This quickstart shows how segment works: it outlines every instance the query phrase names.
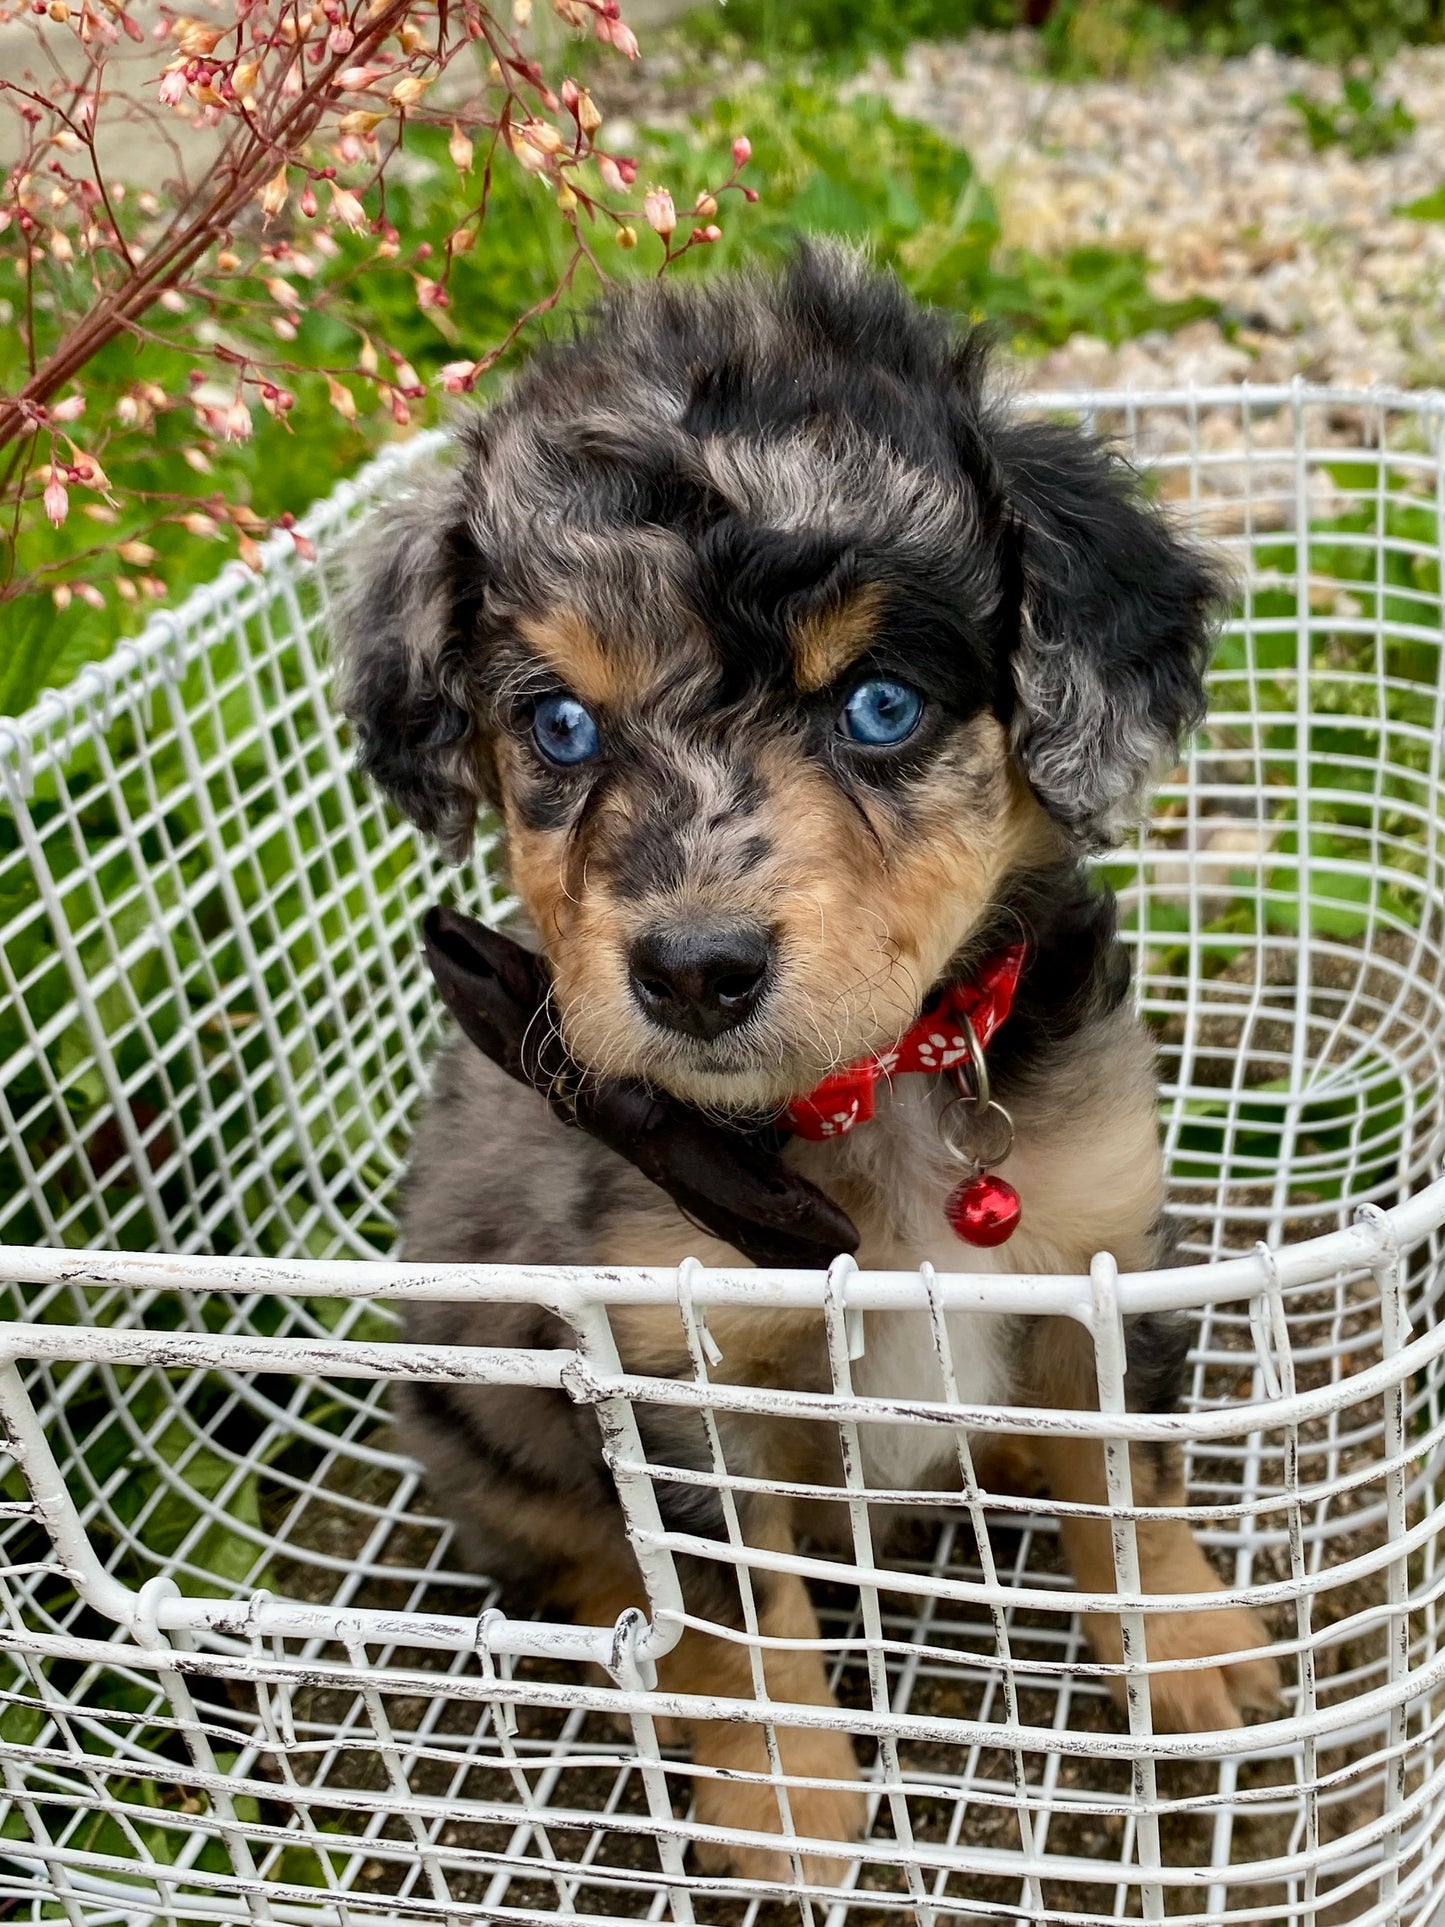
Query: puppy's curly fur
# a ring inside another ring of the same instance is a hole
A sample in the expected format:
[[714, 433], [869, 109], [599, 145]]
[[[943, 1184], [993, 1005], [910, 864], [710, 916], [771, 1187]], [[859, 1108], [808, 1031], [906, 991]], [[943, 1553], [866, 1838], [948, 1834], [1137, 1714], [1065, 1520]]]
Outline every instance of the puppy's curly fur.
[[[1022, 936], [1029, 955], [1016, 1007], [989, 1056], [994, 1086], [1017, 1123], [1008, 1174], [1023, 1197], [1023, 1228], [998, 1252], [964, 1251], [941, 1213], [957, 1172], [940, 1150], [938, 1081], [899, 1077], [865, 1129], [785, 1154], [853, 1214], [865, 1267], [1079, 1271], [1104, 1247], [1132, 1268], [1164, 1255], [1152, 1053], [1130, 1003], [1111, 899], [1088, 880], [1081, 859], [1116, 839], [1197, 719], [1222, 579], [1141, 497], [1132, 472], [1074, 429], [1021, 420], [985, 391], [986, 353], [849, 255], [813, 250], [777, 279], [637, 290], [610, 299], [585, 336], [538, 356], [497, 406], [460, 427], [455, 463], [414, 486], [368, 533], [340, 627], [340, 702], [358, 730], [363, 767], [454, 857], [467, 851], [481, 804], [501, 812], [513, 878], [553, 971], [571, 1052], [600, 1073], [644, 1077], [717, 1114], [766, 1112], [907, 1029], [930, 990]], [[446, 1051], [416, 1143], [404, 1208], [406, 1253], [417, 1259], [612, 1263], [739, 1262], [686, 1225], [666, 1197], [462, 1043]], [[417, 1386], [406, 1395], [402, 1423], [484, 1569], [602, 1624], [643, 1596], [590, 1414], [540, 1390]], [[1154, 1676], [1155, 1720], [1191, 1728], [1227, 1726], [1275, 1692], [1263, 1631], [1248, 1613], [1201, 1606], [1148, 1621], [1150, 1659], [1217, 1661]], [[965, 1402], [1088, 1407], [1095, 1379], [1087, 1339], [1063, 1321], [961, 1318], [955, 1344]], [[765, 944], [766, 964], [724, 1025], [671, 1022], [639, 984], [638, 947], [656, 935], [739, 926]], [[767, 1482], [837, 1480], [827, 1427], [732, 1421], [722, 1427], [729, 1468], [761, 1483], [737, 1501], [752, 1544], [786, 1550], [800, 1521]], [[701, 1818], [768, 1833], [781, 1824], [757, 1728], [698, 1721], [691, 1734]], [[828, 1384], [820, 1333], [812, 1318], [736, 1312], [713, 1319], [727, 1377], [795, 1388]], [[800, 1833], [843, 1842], [862, 1824], [853, 1755], [837, 1735], [782, 1729], [783, 1767], [817, 1783], [791, 1795]], [[801, 1705], [827, 1698], [811, 1606], [797, 1579], [758, 1574], [762, 1630], [780, 1640], [765, 1662], [772, 1695]], [[857, 1389], [897, 1397], [941, 1394], [926, 1320], [872, 1319]], [[512, 1305], [419, 1307], [412, 1329], [429, 1340], [543, 1347], [568, 1341], [548, 1315]], [[927, 1428], [869, 1426], [863, 1446], [870, 1484], [901, 1489], [945, 1482], [953, 1442]], [[1139, 1405], [1165, 1410], [1177, 1395], [1188, 1335], [1175, 1320], [1147, 1318], [1131, 1330], [1129, 1385]], [[1206, 1595], [1219, 1584], [1185, 1524], [1157, 1520], [1139, 1531], [1146, 1590]], [[744, 1646], [691, 1630], [661, 1669], [677, 1690], [752, 1696]], [[922, 698], [917, 725], [894, 745], [858, 742], [840, 719], [867, 681], [899, 682]], [[1101, 1452], [1037, 1439], [1023, 1476], [1076, 1505], [1105, 1500]], [[688, 1370], [677, 1316], [631, 1312], [616, 1319], [625, 1364], [654, 1374]], [[710, 1464], [700, 1422], [675, 1408], [643, 1407], [637, 1417], [651, 1462], [684, 1470]], [[690, 1612], [726, 1628], [741, 1614], [731, 1564], [702, 1552], [681, 1561]], [[712, 1486], [660, 1478], [663, 1523], [701, 1544], [727, 1536]], [[538, 708], [565, 696], [597, 727], [592, 753], [561, 763], [537, 739]], [[1064, 1547], [1085, 1591], [1114, 1587], [1108, 1524], [1070, 1515]], [[1134, 1453], [1135, 1500], [1164, 1507], [1184, 1496], [1172, 1453]], [[1093, 1613], [1088, 1630], [1101, 1659], [1120, 1657], [1118, 1622]], [[782, 1857], [753, 1847], [733, 1856], [742, 1872], [777, 1874]]]

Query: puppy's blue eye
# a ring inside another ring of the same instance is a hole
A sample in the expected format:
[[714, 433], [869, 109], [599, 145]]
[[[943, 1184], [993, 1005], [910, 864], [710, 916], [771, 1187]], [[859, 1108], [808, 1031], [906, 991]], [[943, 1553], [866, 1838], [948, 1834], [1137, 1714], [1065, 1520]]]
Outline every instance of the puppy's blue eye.
[[840, 723], [844, 734], [862, 744], [878, 747], [896, 745], [906, 739], [917, 726], [924, 709], [924, 697], [910, 685], [890, 679], [878, 678], [862, 682], [850, 695], [844, 707]]
[[576, 765], [594, 758], [599, 752], [599, 734], [596, 722], [584, 705], [571, 695], [557, 694], [543, 697], [534, 705], [532, 727], [533, 739], [540, 753], [550, 762], [560, 765]]

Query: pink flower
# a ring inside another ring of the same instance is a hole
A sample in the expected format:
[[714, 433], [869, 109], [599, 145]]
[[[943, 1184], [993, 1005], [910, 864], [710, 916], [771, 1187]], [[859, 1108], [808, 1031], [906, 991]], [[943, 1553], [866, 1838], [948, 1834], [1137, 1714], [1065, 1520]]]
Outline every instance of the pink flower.
[[58, 528], [63, 524], [67, 516], [69, 503], [67, 490], [58, 477], [53, 474], [45, 487], [43, 499], [45, 512], [52, 525]]
[[72, 394], [52, 406], [49, 411], [52, 421], [70, 422], [78, 419], [85, 410], [85, 398], [79, 394]]
[[253, 431], [250, 411], [239, 394], [226, 413], [224, 432], [227, 440], [236, 441], [243, 441], [250, 438]]
[[183, 66], [168, 72], [162, 78], [159, 88], [159, 98], [161, 103], [169, 107], [174, 107], [187, 97], [188, 84]]
[[644, 198], [644, 212], [648, 223], [657, 234], [666, 239], [676, 227], [677, 219], [674, 203], [669, 192], [659, 187], [648, 191]]

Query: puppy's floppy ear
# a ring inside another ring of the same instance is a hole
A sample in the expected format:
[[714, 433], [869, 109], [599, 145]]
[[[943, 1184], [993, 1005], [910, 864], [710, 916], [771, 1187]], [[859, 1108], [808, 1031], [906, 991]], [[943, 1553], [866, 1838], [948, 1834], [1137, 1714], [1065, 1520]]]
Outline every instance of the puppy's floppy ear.
[[382, 787], [404, 814], [434, 838], [445, 857], [460, 862], [471, 847], [477, 811], [487, 785], [488, 751], [479, 736], [474, 689], [478, 626], [485, 590], [485, 570], [465, 515], [462, 474], [437, 470], [411, 477], [405, 493], [388, 502], [367, 521], [354, 540], [333, 614], [334, 703], [356, 729], [359, 767]]
[[1204, 675], [1212, 650], [1214, 627], [1226, 609], [1228, 582], [1223, 570], [1170, 531], [1160, 514], [1141, 498], [1134, 472], [1093, 439], [1054, 424], [1004, 422], [994, 441], [1015, 538], [1020, 614], [1012, 655], [1012, 742], [1017, 761], [1046, 809], [1088, 850], [1115, 844], [1140, 815], [1149, 789], [1176, 761], [1180, 744], [1205, 713]]

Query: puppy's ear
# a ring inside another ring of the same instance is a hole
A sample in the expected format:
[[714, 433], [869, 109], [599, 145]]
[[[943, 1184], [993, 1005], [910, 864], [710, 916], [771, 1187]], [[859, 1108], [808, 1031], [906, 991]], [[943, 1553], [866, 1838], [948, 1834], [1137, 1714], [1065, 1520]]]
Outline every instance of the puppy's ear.
[[332, 648], [335, 676], [333, 702], [355, 727], [359, 767], [382, 787], [405, 815], [433, 837], [446, 858], [461, 862], [471, 847], [478, 808], [487, 787], [488, 752], [479, 732], [475, 689], [477, 634], [486, 587], [484, 566], [464, 514], [462, 474], [434, 471], [411, 479], [407, 491], [376, 512], [355, 537], [334, 609]]
[[1012, 743], [1020, 767], [1047, 810], [1088, 850], [1110, 847], [1139, 819], [1149, 790], [1176, 762], [1181, 741], [1202, 719], [1205, 706], [1203, 677], [1212, 651], [1214, 628], [1226, 609], [1228, 584], [1224, 571], [1171, 532], [1158, 512], [1142, 499], [1134, 473], [1095, 440], [1050, 424], [1004, 423], [995, 441], [1014, 538], [1020, 614], [1012, 655]]

